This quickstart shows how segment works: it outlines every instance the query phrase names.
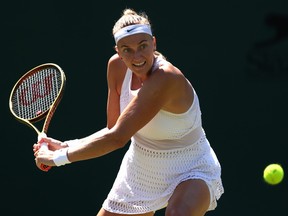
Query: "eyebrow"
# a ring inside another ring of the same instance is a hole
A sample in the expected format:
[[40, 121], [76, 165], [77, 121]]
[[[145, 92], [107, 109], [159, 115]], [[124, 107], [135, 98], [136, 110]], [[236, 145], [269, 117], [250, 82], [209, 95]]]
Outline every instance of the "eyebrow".
[[[137, 44], [139, 45], [143, 43], [144, 42], [145, 42], [149, 41], [145, 39], [141, 41]], [[129, 46], [123, 45], [119, 48], [123, 48], [124, 47], [125, 48]]]

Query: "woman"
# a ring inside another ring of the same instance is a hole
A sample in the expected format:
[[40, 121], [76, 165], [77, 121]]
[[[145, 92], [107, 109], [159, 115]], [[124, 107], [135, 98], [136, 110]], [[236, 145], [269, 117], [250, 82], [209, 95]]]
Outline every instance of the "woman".
[[[114, 26], [113, 33], [116, 44], [115, 48], [116, 52], [109, 60], [107, 70], [108, 89], [107, 114], [107, 127], [87, 137], [79, 139], [63, 142], [50, 138], [43, 138], [33, 146], [37, 166], [41, 169], [40, 163], [51, 166], [59, 166], [75, 162], [99, 157], [123, 147], [131, 140], [130, 146], [124, 157], [119, 171], [112, 188], [97, 216], [132, 215], [153, 216], [157, 210], [164, 208], [167, 216], [174, 215], [180, 216], [184, 215], [203, 216], [207, 211], [215, 209], [218, 200], [224, 191], [221, 180], [221, 167], [217, 158], [205, 135], [202, 127], [200, 106], [197, 95], [193, 87], [180, 70], [165, 59], [156, 49], [156, 40], [152, 33], [150, 22], [145, 14], [138, 14], [131, 9], [124, 9], [123, 14]], [[40, 142], [47, 142], [50, 150], [39, 150]]]

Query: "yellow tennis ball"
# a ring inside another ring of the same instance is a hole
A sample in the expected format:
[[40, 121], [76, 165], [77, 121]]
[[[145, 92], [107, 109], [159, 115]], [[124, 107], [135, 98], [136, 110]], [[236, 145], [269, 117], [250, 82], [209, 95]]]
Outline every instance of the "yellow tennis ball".
[[283, 180], [284, 176], [284, 171], [281, 165], [279, 164], [270, 164], [265, 168], [263, 173], [263, 177], [266, 183], [270, 184], [271, 185], [276, 185], [280, 183]]

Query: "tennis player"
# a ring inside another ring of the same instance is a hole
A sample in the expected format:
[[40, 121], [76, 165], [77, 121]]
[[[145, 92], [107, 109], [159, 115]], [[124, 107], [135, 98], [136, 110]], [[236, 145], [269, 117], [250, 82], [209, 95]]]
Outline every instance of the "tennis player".
[[131, 9], [127, 8], [114, 26], [113, 31], [116, 53], [109, 59], [107, 67], [108, 90], [107, 111], [107, 127], [86, 137], [62, 142], [51, 137], [43, 138], [39, 141], [47, 142], [50, 150], [39, 150], [39, 144], [34, 144], [33, 149], [37, 166], [41, 169], [41, 163], [51, 166], [60, 166], [71, 163], [100, 157], [121, 148], [130, 143], [129, 147], [123, 159], [114, 183], [97, 216], [119, 216], [130, 215], [153, 216], [157, 210], [165, 208], [166, 216], [203, 216], [207, 212], [216, 208], [218, 200], [224, 191], [221, 179], [221, 167], [217, 157], [210, 144], [202, 127], [201, 112], [198, 97], [195, 90], [183, 73], [160, 53], [156, 51], [156, 39], [152, 32], [149, 20], [145, 13], [137, 13]]

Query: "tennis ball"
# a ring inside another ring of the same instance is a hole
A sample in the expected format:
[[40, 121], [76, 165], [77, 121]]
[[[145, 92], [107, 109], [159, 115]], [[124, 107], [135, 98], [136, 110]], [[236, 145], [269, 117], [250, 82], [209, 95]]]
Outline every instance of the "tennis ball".
[[281, 165], [279, 164], [271, 164], [265, 167], [263, 174], [263, 177], [266, 183], [270, 184], [271, 185], [276, 185], [280, 183], [283, 180], [284, 176], [284, 171]]

